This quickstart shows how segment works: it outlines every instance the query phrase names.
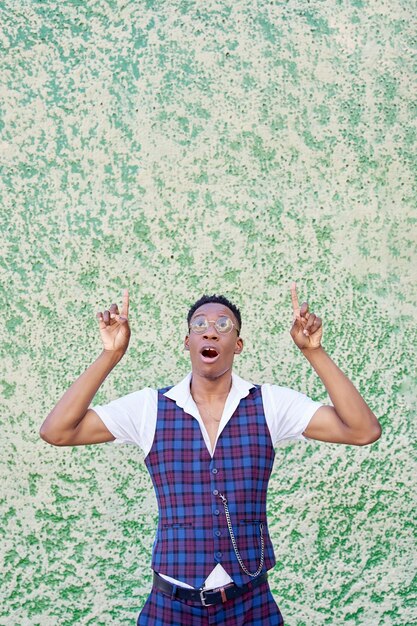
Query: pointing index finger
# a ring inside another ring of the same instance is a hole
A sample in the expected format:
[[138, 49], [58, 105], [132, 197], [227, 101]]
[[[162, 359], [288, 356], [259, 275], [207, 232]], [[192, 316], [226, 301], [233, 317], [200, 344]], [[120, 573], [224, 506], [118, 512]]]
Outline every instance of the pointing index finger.
[[300, 309], [297, 295], [296, 290], [296, 283], [292, 282], [290, 287], [291, 293], [291, 297], [293, 310], [294, 318], [299, 318], [300, 314]]
[[128, 318], [129, 306], [129, 294], [128, 289], [125, 289], [123, 293], [122, 303], [121, 316], [121, 317]]

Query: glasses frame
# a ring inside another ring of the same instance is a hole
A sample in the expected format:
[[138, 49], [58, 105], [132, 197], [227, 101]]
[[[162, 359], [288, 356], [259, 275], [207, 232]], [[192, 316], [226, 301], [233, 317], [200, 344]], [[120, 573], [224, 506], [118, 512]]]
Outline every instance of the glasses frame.
[[[199, 332], [195, 331], [192, 327], [193, 320], [190, 321], [189, 332], [193, 332], [194, 334], [201, 335], [208, 331], [211, 325], [213, 325], [217, 332], [221, 335], [226, 335], [230, 334], [235, 328], [239, 337], [240, 330], [236, 324], [232, 320], [229, 316], [225, 315], [221, 315], [215, 320], [210, 320], [203, 314], [198, 314], [195, 319], [201, 317], [205, 318], [207, 323], [207, 327], [203, 331]], [[218, 320], [222, 318], [226, 318], [230, 321], [232, 325], [229, 331], [224, 332], [219, 329], [217, 325]]]

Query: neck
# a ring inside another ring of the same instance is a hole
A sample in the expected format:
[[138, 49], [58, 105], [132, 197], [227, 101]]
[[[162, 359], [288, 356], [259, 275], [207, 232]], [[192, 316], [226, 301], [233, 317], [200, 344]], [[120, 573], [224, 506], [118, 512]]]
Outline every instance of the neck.
[[231, 370], [228, 370], [216, 379], [210, 379], [194, 373], [192, 374], [191, 385], [191, 393], [195, 401], [202, 402], [209, 402], [228, 395], [232, 384], [232, 379]]

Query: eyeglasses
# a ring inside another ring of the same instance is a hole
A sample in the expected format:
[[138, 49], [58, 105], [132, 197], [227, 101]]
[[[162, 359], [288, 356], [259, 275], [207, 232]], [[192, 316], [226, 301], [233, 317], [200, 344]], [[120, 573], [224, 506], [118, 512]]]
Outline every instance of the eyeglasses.
[[193, 319], [190, 323], [190, 331], [191, 331], [197, 334], [202, 334], [206, 332], [212, 323], [214, 323], [214, 327], [219, 334], [226, 334], [230, 333], [233, 329], [235, 327], [239, 335], [239, 330], [229, 317], [225, 316], [221, 316], [216, 320], [208, 320], [206, 316], [200, 315]]

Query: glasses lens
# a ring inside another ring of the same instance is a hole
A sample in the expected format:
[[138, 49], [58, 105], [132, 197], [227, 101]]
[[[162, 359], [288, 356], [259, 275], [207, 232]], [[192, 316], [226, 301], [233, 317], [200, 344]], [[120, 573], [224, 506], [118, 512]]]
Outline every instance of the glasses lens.
[[203, 316], [198, 316], [192, 320], [190, 324], [190, 329], [195, 333], [199, 334], [203, 333], [207, 330], [208, 326], [208, 324], [207, 319]]
[[231, 319], [225, 316], [222, 316], [217, 319], [215, 326], [218, 332], [223, 334], [226, 333], [230, 333], [233, 328], [233, 323]]

